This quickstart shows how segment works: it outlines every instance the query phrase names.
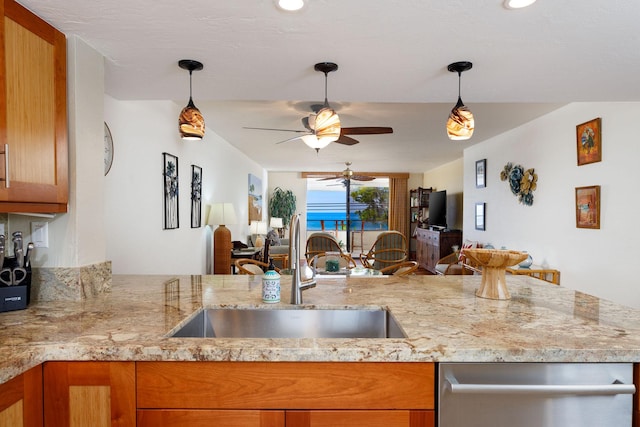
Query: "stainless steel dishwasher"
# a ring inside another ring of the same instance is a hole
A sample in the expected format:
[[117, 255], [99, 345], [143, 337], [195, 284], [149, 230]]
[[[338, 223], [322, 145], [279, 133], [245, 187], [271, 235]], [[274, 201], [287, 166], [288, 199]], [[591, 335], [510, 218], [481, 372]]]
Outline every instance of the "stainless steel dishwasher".
[[635, 391], [632, 364], [586, 363], [443, 363], [439, 365], [438, 427], [573, 427], [630, 427], [632, 423], [632, 396]]

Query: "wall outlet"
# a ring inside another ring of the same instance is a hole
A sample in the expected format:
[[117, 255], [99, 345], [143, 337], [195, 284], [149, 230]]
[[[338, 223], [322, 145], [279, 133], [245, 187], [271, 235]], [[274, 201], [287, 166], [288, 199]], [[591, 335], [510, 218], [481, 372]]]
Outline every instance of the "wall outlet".
[[35, 247], [44, 248], [48, 248], [48, 222], [31, 222], [31, 240], [34, 244]]

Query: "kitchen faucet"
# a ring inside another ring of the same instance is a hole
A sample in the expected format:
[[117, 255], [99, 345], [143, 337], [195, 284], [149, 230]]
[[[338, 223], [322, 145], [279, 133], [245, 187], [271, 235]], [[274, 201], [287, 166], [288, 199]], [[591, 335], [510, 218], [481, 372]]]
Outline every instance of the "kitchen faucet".
[[299, 214], [294, 214], [291, 219], [290, 224], [290, 233], [289, 258], [291, 265], [292, 272], [291, 291], [291, 299], [290, 303], [295, 305], [302, 304], [302, 291], [316, 286], [315, 275], [315, 271], [314, 269], [312, 279], [303, 282], [301, 277], [300, 234], [300, 225]]

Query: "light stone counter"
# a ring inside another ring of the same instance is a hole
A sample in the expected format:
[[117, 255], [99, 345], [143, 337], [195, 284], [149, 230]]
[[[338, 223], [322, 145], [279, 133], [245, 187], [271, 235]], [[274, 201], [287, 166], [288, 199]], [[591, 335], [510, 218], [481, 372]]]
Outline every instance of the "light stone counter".
[[507, 281], [512, 297], [508, 302], [477, 298], [474, 293], [482, 279], [478, 276], [446, 276], [319, 278], [317, 287], [303, 292], [304, 307], [334, 308], [349, 307], [386, 307], [391, 311], [408, 335], [407, 339], [230, 339], [166, 338], [168, 333], [202, 307], [267, 307], [273, 309], [289, 307], [290, 283], [285, 275], [282, 286], [282, 304], [261, 304], [260, 277], [240, 276], [113, 276], [112, 292], [80, 302], [58, 301], [31, 304], [27, 310], [0, 313], [0, 383], [7, 380], [42, 362], [56, 360], [84, 360], [279, 361], [464, 361], [487, 362], [504, 361], [527, 362], [640, 362], [640, 311], [635, 310], [525, 276], [508, 276]]

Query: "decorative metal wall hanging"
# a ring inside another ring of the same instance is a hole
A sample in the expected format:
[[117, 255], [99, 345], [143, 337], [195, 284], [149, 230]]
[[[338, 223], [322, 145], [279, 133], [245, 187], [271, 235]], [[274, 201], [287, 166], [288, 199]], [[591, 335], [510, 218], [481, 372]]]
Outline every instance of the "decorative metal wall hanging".
[[534, 168], [526, 169], [519, 164], [515, 166], [510, 162], [505, 165], [503, 170], [500, 174], [501, 181], [508, 181], [512, 194], [518, 197], [518, 201], [526, 206], [531, 206], [534, 200], [533, 193], [537, 187], [537, 175], [535, 172]]
[[163, 155], [163, 176], [164, 196], [163, 200], [164, 214], [164, 218], [163, 229], [175, 229], [179, 227], [179, 203], [178, 180], [178, 157], [177, 157], [165, 152]]
[[201, 227], [201, 201], [202, 179], [202, 168], [196, 165], [192, 165], [191, 170], [191, 228], [197, 228]]

